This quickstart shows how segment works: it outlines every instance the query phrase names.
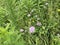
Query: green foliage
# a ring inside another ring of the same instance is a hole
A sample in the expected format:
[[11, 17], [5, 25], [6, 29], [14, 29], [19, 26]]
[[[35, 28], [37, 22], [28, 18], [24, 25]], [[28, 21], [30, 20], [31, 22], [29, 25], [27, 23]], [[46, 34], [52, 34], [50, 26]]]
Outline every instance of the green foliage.
[[[0, 0], [0, 45], [60, 45], [60, 0]], [[29, 30], [30, 26], [34, 26], [35, 28], [35, 32], [31, 34], [30, 32], [29, 34]], [[38, 23], [36, 22], [41, 22], [38, 24], [42, 23], [41, 24], [40, 26], [36, 24]], [[19, 30], [21, 29], [25, 30], [22, 32]]]

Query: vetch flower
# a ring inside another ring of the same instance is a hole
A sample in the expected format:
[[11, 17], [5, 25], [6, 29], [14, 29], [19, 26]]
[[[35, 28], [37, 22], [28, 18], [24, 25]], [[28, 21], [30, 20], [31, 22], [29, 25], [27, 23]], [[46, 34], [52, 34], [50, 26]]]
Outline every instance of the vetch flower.
[[31, 33], [35, 32], [35, 27], [33, 26], [32, 25], [29, 29], [30, 34]]
[[42, 25], [41, 22], [36, 22], [38, 23], [35, 25], [40, 26]]

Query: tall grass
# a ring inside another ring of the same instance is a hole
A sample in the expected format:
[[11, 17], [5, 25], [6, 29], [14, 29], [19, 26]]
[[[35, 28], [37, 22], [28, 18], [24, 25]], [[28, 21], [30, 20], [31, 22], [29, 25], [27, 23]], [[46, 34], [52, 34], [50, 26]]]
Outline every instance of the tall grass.
[[[0, 0], [0, 45], [60, 45], [60, 0]], [[32, 32], [28, 31], [32, 28], [30, 27], [34, 27], [32, 29], [33, 31]]]

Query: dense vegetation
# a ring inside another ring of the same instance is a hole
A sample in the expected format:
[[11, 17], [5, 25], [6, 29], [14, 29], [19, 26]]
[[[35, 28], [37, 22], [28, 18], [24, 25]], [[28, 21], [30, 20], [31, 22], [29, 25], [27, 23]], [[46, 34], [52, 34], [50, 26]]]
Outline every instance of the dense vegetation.
[[60, 45], [60, 0], [0, 0], [0, 45]]

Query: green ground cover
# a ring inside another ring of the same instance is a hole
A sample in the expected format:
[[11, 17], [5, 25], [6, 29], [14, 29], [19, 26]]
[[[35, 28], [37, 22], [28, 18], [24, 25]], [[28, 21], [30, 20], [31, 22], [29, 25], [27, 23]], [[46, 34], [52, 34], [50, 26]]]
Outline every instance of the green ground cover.
[[60, 45], [60, 0], [0, 0], [0, 45]]

